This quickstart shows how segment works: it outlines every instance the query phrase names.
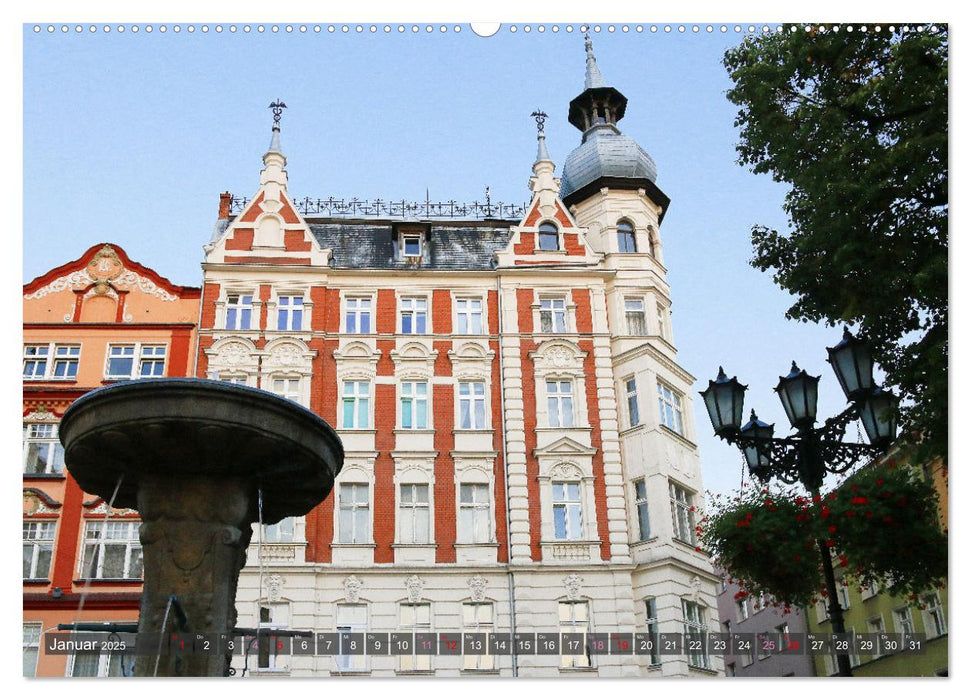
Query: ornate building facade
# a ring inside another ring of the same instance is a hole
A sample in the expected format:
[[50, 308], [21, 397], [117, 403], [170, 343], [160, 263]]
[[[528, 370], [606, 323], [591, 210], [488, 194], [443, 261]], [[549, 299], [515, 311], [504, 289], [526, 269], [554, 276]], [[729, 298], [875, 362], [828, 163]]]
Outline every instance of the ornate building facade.
[[64, 452], [58, 440], [58, 422], [69, 405], [84, 393], [118, 380], [163, 376], [192, 376], [201, 289], [173, 284], [153, 270], [131, 260], [119, 246], [105, 243], [92, 246], [78, 259], [47, 272], [23, 286], [23, 568], [24, 676], [101, 676], [122, 674], [121, 656], [50, 656], [40, 650], [43, 631], [53, 631], [60, 622], [136, 622], [141, 590], [141, 552], [136, 511], [110, 509], [103, 499], [83, 492], [64, 467]]
[[[695, 514], [703, 494], [690, 391], [694, 378], [677, 364], [660, 227], [670, 199], [656, 186], [657, 170], [650, 156], [618, 127], [627, 99], [603, 79], [587, 40], [585, 90], [570, 103], [569, 119], [582, 133], [582, 142], [568, 157], [558, 179], [541, 130], [524, 213], [445, 218], [435, 211], [390, 213], [380, 207], [353, 216], [313, 213], [290, 198], [277, 114], [257, 193], [244, 202], [222, 194], [218, 222], [205, 256], [197, 374], [271, 390], [315, 410], [340, 432], [347, 456], [331, 497], [306, 516], [263, 526], [239, 583], [239, 624], [323, 631], [587, 632], [600, 633], [717, 631], [716, 580], [707, 557], [696, 547]], [[433, 655], [279, 656], [235, 660], [250, 673], [303, 675], [354, 674], [679, 676], [721, 674], [722, 661], [703, 652], [678, 655], [592, 655], [582, 648], [557, 655], [467, 653]]]

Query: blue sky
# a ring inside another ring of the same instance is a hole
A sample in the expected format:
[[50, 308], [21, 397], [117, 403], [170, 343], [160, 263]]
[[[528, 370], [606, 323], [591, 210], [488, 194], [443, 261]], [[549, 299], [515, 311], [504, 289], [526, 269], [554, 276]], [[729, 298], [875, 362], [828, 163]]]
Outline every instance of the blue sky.
[[[495, 200], [524, 202], [535, 149], [535, 125], [529, 114], [538, 107], [547, 112], [547, 144], [558, 169], [581, 136], [566, 120], [568, 102], [583, 89], [584, 50], [580, 26], [510, 31], [507, 24], [492, 38], [478, 37], [463, 23], [460, 32], [433, 30], [370, 30], [328, 31], [269, 29], [246, 33], [195, 22], [193, 33], [159, 29], [98, 32], [60, 32], [23, 30], [23, 278], [26, 282], [104, 240], [118, 243], [130, 256], [180, 284], [200, 284], [202, 245], [210, 239], [220, 191], [249, 196], [257, 189], [262, 155], [269, 142], [271, 118], [267, 105], [278, 97], [289, 105], [283, 117], [282, 143], [289, 160], [290, 193], [296, 196], [423, 199], [427, 187], [432, 200], [481, 201], [488, 185]], [[825, 358], [825, 346], [839, 342], [840, 330], [784, 320], [791, 301], [766, 275], [748, 266], [752, 224], [786, 228], [781, 206], [786, 189], [766, 176], [755, 176], [735, 163], [735, 108], [724, 96], [731, 84], [721, 63], [724, 51], [745, 36], [731, 31], [667, 32], [606, 23], [593, 36], [595, 53], [604, 78], [628, 97], [627, 117], [618, 125], [650, 153], [658, 165], [658, 185], [673, 200], [661, 230], [673, 299], [673, 326], [680, 364], [699, 379], [695, 390], [703, 389], [721, 366], [750, 386], [747, 405], [785, 434], [788, 424], [772, 388], [794, 359], [813, 374], [822, 374], [819, 414], [824, 418], [841, 410], [845, 402]], [[740, 485], [740, 453], [713, 437], [699, 396], [695, 408], [705, 487], [722, 492]]]

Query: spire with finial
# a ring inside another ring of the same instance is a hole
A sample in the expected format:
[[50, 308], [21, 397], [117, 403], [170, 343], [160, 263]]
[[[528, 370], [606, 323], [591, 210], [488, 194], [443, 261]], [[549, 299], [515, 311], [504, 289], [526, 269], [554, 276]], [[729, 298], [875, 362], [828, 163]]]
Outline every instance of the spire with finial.
[[586, 61], [585, 84], [585, 89], [607, 87], [606, 83], [598, 67], [593, 51], [593, 45], [588, 30], [584, 34], [585, 41]]
[[538, 140], [536, 162], [552, 160], [547, 150], [545, 138], [545, 120], [549, 117], [546, 113], [538, 109], [530, 115], [535, 118], [537, 126], [537, 142]]
[[280, 125], [283, 109], [288, 107], [278, 98], [276, 101], [271, 103], [268, 108], [273, 111], [273, 121], [271, 141], [268, 151], [282, 153], [280, 142]]

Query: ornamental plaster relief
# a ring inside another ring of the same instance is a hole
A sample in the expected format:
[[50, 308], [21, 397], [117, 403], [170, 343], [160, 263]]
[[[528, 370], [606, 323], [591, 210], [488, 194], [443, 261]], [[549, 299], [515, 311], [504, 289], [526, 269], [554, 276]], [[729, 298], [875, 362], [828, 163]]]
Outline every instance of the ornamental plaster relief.
[[26, 300], [40, 299], [50, 294], [67, 290], [82, 290], [92, 284], [96, 286], [88, 293], [114, 295], [113, 298], [117, 298], [111, 287], [127, 290], [138, 290], [166, 302], [174, 302], [179, 298], [171, 294], [157, 285], [149, 279], [122, 267], [119, 271], [109, 277], [93, 277], [87, 269], [75, 271], [56, 279], [47, 285], [31, 293], [23, 295]]

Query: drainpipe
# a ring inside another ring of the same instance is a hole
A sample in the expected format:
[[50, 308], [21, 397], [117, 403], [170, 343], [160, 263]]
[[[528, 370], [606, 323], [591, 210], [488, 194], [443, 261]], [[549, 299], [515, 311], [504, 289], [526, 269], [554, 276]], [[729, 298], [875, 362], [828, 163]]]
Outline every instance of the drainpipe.
[[501, 273], [497, 272], [497, 311], [499, 328], [497, 329], [498, 345], [498, 356], [500, 368], [500, 427], [502, 434], [503, 466], [505, 489], [505, 506], [507, 553], [507, 576], [510, 611], [510, 636], [512, 677], [518, 677], [518, 666], [514, 638], [516, 626], [514, 573], [508, 569], [512, 564], [510, 500], [509, 491], [508, 456], [508, 442], [505, 424], [505, 407], [506, 403], [504, 382], [502, 341], [503, 327]]

